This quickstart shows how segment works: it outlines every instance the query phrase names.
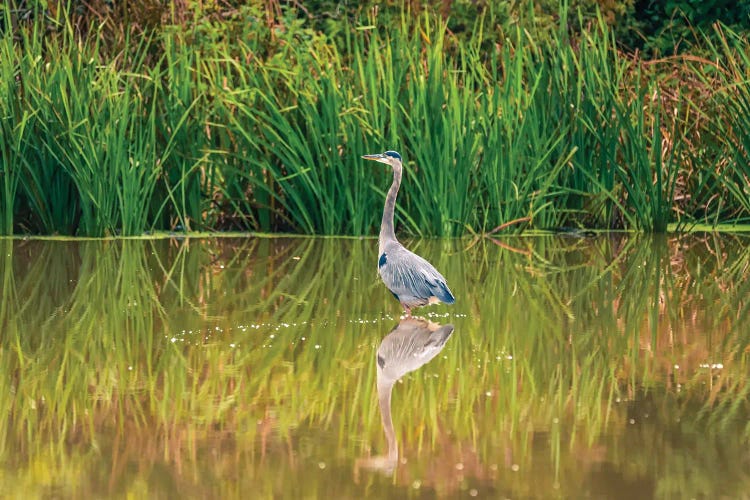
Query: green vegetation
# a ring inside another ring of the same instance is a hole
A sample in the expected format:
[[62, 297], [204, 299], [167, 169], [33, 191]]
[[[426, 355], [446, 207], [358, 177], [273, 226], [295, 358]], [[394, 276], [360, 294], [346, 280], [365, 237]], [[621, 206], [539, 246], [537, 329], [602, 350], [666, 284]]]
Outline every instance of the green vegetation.
[[595, 238], [503, 238], [504, 250], [487, 239], [463, 253], [459, 241], [429, 242], [418, 249], [445, 271], [451, 286], [466, 292], [454, 307], [425, 309], [457, 330], [440, 356], [396, 386], [393, 397], [394, 423], [405, 458], [395, 479], [382, 481], [360, 470], [362, 485], [349, 480], [357, 457], [385, 451], [375, 392], [375, 351], [397, 320], [382, 314], [400, 307], [375, 280], [372, 243], [363, 240], [255, 239], [53, 242], [0, 240], [0, 496], [42, 496], [52, 490], [59, 496], [233, 496], [251, 490], [265, 497], [323, 496], [332, 490], [353, 498], [390, 488], [411, 489], [414, 480], [449, 497], [460, 487], [502, 487], [513, 497], [576, 497], [605, 464], [643, 487], [636, 496], [741, 496], [750, 484], [746, 463], [750, 436], [747, 375], [750, 340], [747, 236], [683, 236], [671, 239], [635, 235]]
[[[750, 100], [750, 45], [745, 35], [720, 26], [695, 34], [699, 52], [647, 61], [618, 47], [616, 19], [628, 19], [633, 2], [615, 2], [599, 17], [591, 1], [558, 8], [551, 18], [549, 2], [524, 2], [501, 8], [447, 2], [448, 12], [399, 4], [380, 10], [363, 8], [317, 17], [299, 7], [232, 3], [232, 9], [189, 2], [169, 10], [128, 1], [129, 8], [102, 2], [94, 16], [84, 4], [4, 0], [0, 24], [0, 234], [135, 235], [153, 231], [231, 230], [361, 235], [375, 233], [390, 173], [360, 162], [360, 154], [398, 149], [408, 162], [399, 206], [400, 230], [411, 235], [453, 236], [485, 232], [520, 219], [510, 230], [567, 226], [664, 232], [671, 223], [681, 230], [695, 224], [733, 224], [750, 220], [747, 111]], [[319, 2], [319, 12], [334, 12], [333, 4]]]

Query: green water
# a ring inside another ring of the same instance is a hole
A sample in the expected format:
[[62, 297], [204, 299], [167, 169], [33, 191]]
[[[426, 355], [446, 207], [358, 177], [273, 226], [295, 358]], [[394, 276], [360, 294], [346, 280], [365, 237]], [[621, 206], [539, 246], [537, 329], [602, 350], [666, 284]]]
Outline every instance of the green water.
[[329, 239], [238, 239], [68, 242], [0, 240], [0, 497], [85, 498], [128, 496], [132, 498], [399, 498], [403, 497], [532, 498], [738, 498], [750, 492], [750, 385], [747, 380], [750, 337], [748, 235], [661, 237], [616, 235], [591, 238], [533, 237], [474, 242], [467, 240], [408, 242], [442, 271], [457, 298], [456, 304], [416, 310], [434, 324], [453, 325], [454, 331], [431, 362], [404, 375], [392, 390], [392, 418], [399, 459], [393, 467], [382, 466], [388, 450], [378, 402], [376, 353], [383, 339], [399, 325], [400, 307], [376, 276], [376, 241]]

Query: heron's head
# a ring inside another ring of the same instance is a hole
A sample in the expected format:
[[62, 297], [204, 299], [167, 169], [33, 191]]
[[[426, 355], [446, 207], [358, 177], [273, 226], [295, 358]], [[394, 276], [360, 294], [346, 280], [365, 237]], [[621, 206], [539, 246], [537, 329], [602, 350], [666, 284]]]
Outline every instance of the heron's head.
[[402, 160], [401, 156], [398, 152], [392, 151], [387, 151], [383, 153], [367, 155], [363, 155], [362, 158], [368, 160], [376, 161], [390, 165], [393, 167], [401, 165]]

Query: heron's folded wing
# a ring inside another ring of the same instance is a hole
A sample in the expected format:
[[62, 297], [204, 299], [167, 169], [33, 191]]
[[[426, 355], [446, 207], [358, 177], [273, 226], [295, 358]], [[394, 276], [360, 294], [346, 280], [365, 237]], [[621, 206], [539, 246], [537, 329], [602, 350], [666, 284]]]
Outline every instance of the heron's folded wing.
[[456, 301], [448, 288], [444, 278], [427, 260], [401, 247], [387, 252], [387, 263], [381, 270], [384, 275], [384, 280], [390, 280], [394, 287], [408, 292], [414, 296], [427, 299], [433, 295], [448, 305]]

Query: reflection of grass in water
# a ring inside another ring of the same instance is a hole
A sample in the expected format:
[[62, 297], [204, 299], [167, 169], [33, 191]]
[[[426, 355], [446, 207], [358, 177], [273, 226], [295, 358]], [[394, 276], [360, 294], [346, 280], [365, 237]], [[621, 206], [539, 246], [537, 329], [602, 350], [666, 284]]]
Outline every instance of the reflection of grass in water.
[[[307, 472], [308, 463], [357, 456], [371, 443], [378, 451], [383, 446], [374, 390], [373, 350], [396, 321], [380, 315], [399, 310], [377, 282], [371, 242], [328, 240], [241, 240], [219, 241], [139, 241], [48, 244], [2, 241], [0, 318], [4, 332], [0, 345], [0, 424], [3, 462], [36, 485], [35, 462], [74, 488], [140, 488], [128, 463], [170, 464], [182, 481], [172, 488], [195, 487], [194, 478], [213, 478], [202, 486], [206, 492], [229, 487], [221, 482], [229, 474], [243, 474], [242, 485], [284, 492], [277, 476], [302, 469], [314, 492], [327, 487], [326, 476]], [[657, 402], [651, 418], [665, 418], [662, 425], [639, 425], [635, 442], [648, 443], [674, 417], [691, 424], [697, 448], [713, 448], [723, 435], [745, 436], [728, 443], [728, 457], [749, 435], [740, 425], [747, 414], [747, 288], [742, 239], [685, 238], [668, 242], [641, 237], [614, 236], [595, 240], [526, 238], [505, 241], [529, 251], [526, 256], [482, 244], [464, 255], [453, 242], [417, 248], [441, 268], [462, 297], [455, 307], [423, 311], [452, 313], [457, 332], [441, 356], [394, 388], [394, 420], [405, 457], [430, 457], [398, 470], [396, 480], [401, 485], [418, 476], [444, 493], [458, 486], [454, 465], [460, 458], [466, 477], [502, 479], [517, 494], [532, 494], [561, 481], [561, 491], [576, 491], [590, 467], [578, 470], [578, 463], [635, 462], [634, 476], [656, 470], [681, 470], [676, 458], [663, 465], [621, 439], [633, 433], [627, 421], [643, 399]], [[538, 439], [549, 442], [549, 484], [509, 470], [515, 462], [524, 472], [539, 468]], [[716, 469], [705, 463], [703, 480], [709, 485]]]

